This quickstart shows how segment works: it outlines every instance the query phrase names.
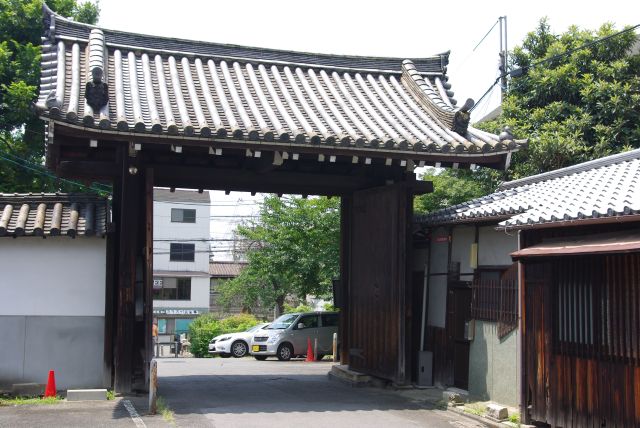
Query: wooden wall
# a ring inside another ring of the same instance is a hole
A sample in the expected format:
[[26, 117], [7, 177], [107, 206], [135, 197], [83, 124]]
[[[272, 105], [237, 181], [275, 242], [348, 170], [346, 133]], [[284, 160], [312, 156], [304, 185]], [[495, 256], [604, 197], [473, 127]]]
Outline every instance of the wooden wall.
[[[523, 398], [533, 420], [564, 427], [627, 427], [640, 426], [640, 253], [559, 257], [533, 262], [524, 262], [523, 313]], [[540, 239], [529, 236], [528, 242]]]

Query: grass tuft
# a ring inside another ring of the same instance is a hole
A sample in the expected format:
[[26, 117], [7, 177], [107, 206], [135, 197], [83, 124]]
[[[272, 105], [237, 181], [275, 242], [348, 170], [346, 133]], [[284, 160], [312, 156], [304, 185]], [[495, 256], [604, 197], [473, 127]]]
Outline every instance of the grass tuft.
[[174, 413], [166, 404], [163, 398], [158, 396], [157, 401], [157, 408], [158, 412], [162, 415], [163, 419], [168, 423], [175, 425], [175, 420]]
[[44, 398], [36, 397], [16, 397], [2, 396], [0, 399], [0, 406], [34, 405], [40, 405], [57, 404], [64, 400], [60, 397], [48, 397]]

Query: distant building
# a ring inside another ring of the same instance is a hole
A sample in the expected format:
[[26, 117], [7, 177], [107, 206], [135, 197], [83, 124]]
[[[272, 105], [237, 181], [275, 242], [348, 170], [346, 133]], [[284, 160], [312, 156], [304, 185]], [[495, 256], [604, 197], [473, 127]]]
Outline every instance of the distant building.
[[225, 282], [238, 276], [241, 270], [246, 266], [246, 262], [224, 261], [213, 261], [209, 263], [210, 281], [210, 305], [209, 303], [210, 312], [216, 314], [221, 318], [227, 315], [239, 314], [243, 312], [243, 307], [239, 304], [231, 305], [226, 308], [218, 302], [220, 294], [217, 288]]
[[0, 194], [0, 335], [0, 389], [10, 389], [14, 383], [46, 383], [49, 370], [55, 370], [57, 389], [80, 388], [103, 388], [111, 385], [111, 376], [107, 335], [106, 304], [108, 277], [107, 237], [110, 218], [107, 199], [87, 194]]
[[154, 321], [158, 322], [159, 335], [170, 335], [188, 332], [188, 327], [194, 318], [201, 314], [209, 312], [209, 290], [210, 198], [208, 192], [199, 193], [198, 191], [158, 189], [154, 190], [154, 222], [153, 243], [154, 255], [153, 307]]
[[242, 270], [247, 266], [247, 262], [229, 261], [212, 261], [209, 266], [210, 278], [210, 312], [214, 314], [219, 318], [223, 318], [242, 313], [249, 313], [260, 319], [269, 320], [273, 319], [273, 308], [265, 308], [258, 306], [249, 308], [244, 306], [239, 302], [232, 303], [226, 306], [219, 303], [220, 296], [219, 287], [226, 282], [238, 276]]

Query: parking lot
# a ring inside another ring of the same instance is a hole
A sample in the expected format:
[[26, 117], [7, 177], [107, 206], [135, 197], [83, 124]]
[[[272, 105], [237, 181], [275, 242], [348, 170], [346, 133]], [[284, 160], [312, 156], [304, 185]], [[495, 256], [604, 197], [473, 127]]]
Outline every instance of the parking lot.
[[302, 359], [283, 362], [272, 359], [257, 361], [250, 357], [239, 359], [161, 359], [158, 366], [159, 380], [159, 394], [174, 412], [176, 425], [181, 426], [252, 427], [283, 427], [296, 426], [313, 427], [342, 426], [395, 427], [411, 426], [434, 427], [478, 427], [483, 426], [471, 420], [445, 411], [434, 409], [424, 401], [404, 397], [392, 391], [375, 388], [355, 388], [337, 381], [329, 380], [327, 374], [333, 363], [329, 362], [306, 363]]

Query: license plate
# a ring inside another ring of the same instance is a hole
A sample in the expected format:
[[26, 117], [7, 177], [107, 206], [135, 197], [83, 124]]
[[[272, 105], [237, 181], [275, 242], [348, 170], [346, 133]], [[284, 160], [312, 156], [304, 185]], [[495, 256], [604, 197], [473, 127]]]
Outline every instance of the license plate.
[[252, 352], [259, 352], [260, 349], [259, 345], [253, 345], [252, 348]]

